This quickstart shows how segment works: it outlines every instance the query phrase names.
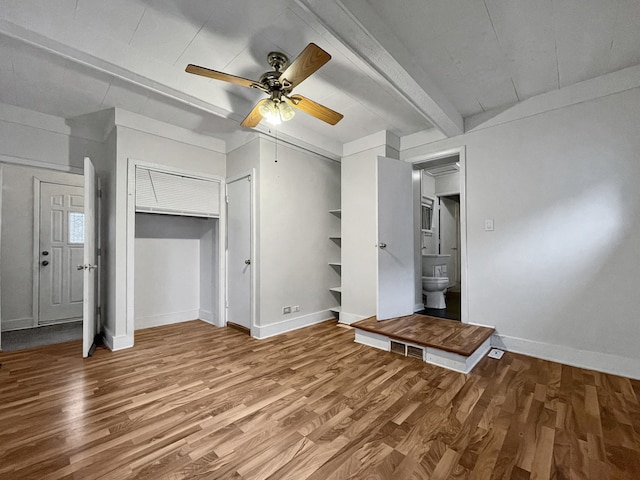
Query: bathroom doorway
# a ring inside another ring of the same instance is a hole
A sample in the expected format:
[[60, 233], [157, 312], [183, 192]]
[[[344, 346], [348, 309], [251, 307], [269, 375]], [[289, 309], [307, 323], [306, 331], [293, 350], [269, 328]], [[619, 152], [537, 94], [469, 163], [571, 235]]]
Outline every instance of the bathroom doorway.
[[464, 151], [457, 150], [414, 162], [414, 181], [418, 181], [420, 185], [419, 192], [416, 196], [416, 220], [417, 226], [416, 239], [416, 309], [417, 313], [460, 321], [467, 321], [464, 307], [466, 298], [465, 271], [464, 267], [466, 242], [463, 225], [465, 212], [464, 197]]

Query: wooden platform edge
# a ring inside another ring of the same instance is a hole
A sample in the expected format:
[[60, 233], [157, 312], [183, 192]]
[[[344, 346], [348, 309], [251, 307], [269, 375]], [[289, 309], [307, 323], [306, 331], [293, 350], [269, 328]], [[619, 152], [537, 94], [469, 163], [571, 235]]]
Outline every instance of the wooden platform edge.
[[[362, 323], [377, 318], [374, 316], [351, 324], [351, 327], [379, 335], [385, 336], [391, 339], [398, 340], [425, 347], [429, 347], [467, 357], [473, 355], [475, 351], [489, 339], [495, 332], [494, 328], [475, 325], [468, 325], [481, 330], [482, 333], [479, 338], [478, 345], [474, 348], [462, 349], [458, 349], [430, 342], [418, 341], [414, 338], [398, 334], [386, 332], [379, 329], [372, 328]], [[439, 320], [453, 321], [455, 320], [441, 319]], [[433, 319], [438, 317], [429, 317]]]

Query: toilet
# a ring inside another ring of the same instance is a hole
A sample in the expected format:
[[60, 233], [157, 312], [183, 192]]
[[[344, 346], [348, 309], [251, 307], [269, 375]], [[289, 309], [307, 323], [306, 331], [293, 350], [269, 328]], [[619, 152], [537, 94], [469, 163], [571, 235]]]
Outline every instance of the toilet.
[[444, 293], [449, 285], [449, 281], [448, 277], [440, 277], [422, 276], [422, 284], [423, 292], [426, 297], [426, 308], [445, 309], [446, 307]]

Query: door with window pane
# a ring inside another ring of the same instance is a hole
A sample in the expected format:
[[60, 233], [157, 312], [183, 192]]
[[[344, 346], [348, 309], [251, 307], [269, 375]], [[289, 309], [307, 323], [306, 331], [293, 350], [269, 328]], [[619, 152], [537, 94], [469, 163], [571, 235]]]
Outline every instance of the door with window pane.
[[81, 320], [83, 304], [83, 272], [76, 267], [83, 264], [84, 240], [84, 191], [83, 187], [41, 182], [40, 186], [39, 247], [38, 257], [39, 267], [39, 325]]

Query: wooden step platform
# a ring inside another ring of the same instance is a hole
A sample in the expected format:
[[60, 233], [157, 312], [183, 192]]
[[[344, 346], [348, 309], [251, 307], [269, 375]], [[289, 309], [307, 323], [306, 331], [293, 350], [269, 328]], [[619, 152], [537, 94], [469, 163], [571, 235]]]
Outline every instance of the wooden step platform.
[[494, 328], [465, 324], [460, 322], [423, 315], [416, 314], [380, 321], [374, 316], [350, 325], [355, 329], [355, 342], [421, 359], [426, 362], [468, 374], [490, 348], [490, 337], [494, 332]]

